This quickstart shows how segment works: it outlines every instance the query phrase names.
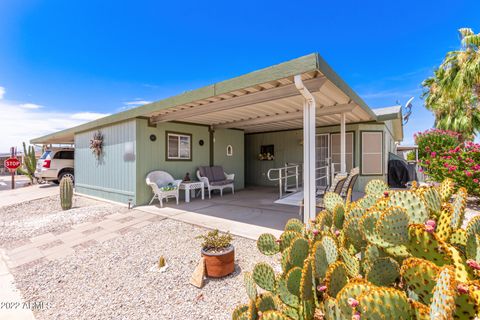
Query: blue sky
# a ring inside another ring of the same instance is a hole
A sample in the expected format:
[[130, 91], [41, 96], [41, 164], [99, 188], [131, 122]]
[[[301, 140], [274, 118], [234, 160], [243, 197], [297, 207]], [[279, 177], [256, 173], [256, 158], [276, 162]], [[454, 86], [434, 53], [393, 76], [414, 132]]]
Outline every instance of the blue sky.
[[413, 116], [405, 129], [405, 144], [412, 143], [412, 133], [433, 126], [433, 117], [423, 107], [420, 84], [442, 60], [446, 52], [459, 46], [457, 28], [468, 26], [480, 33], [479, 1], [307, 1], [253, 1], [249, 2], [209, 1], [127, 1], [1, 0], [0, 6], [0, 152], [8, 151], [8, 146], [30, 138], [137, 105], [142, 101], [153, 101], [314, 52], [319, 52], [327, 61], [371, 107], [389, 106], [415, 96]]

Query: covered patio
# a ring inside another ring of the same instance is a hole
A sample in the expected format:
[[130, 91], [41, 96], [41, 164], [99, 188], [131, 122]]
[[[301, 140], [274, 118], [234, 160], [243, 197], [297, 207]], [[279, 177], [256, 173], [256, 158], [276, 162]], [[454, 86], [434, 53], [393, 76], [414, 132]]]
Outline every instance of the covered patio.
[[[332, 168], [337, 175], [344, 175], [354, 166], [361, 166], [364, 180], [385, 177], [385, 153], [395, 147], [393, 136], [398, 140], [402, 135], [401, 112], [397, 107], [375, 112], [351, 89], [319, 55], [315, 53], [172, 97], [112, 115], [66, 130], [32, 140], [34, 144], [75, 143], [75, 168], [76, 188], [78, 193], [124, 203], [132, 203], [137, 207], [149, 210], [144, 204], [148, 203], [152, 196], [150, 187], [146, 185], [145, 178], [150, 171], [159, 170], [168, 172], [177, 179], [181, 179], [188, 171], [193, 179], [199, 166], [223, 166], [226, 172], [235, 174], [235, 187], [237, 191], [234, 196], [226, 193], [222, 199], [215, 195], [211, 200], [199, 201], [166, 208], [163, 213], [179, 218], [197, 214], [199, 220], [214, 218], [238, 222], [233, 228], [240, 228], [250, 222], [264, 228], [280, 230], [290, 217], [299, 217], [299, 207], [278, 205], [274, 203], [278, 196], [278, 189], [269, 184], [270, 188], [249, 188], [250, 180], [264, 180], [268, 169], [274, 164], [278, 167], [284, 166], [294, 154], [295, 162], [301, 168], [299, 180], [303, 191], [304, 207], [303, 218], [305, 222], [316, 216], [316, 199], [320, 168]], [[261, 162], [262, 166], [251, 165], [259, 160], [256, 142], [268, 139], [263, 135], [277, 136], [278, 157], [273, 163]], [[105, 137], [105, 153], [100, 162], [92, 157], [88, 142], [99, 129]], [[188, 143], [185, 160], [180, 158], [180, 141], [173, 153], [178, 152], [177, 157], [170, 157], [170, 136], [183, 137]], [[368, 150], [369, 141], [376, 141], [376, 150]], [[322, 183], [327, 185], [330, 175], [327, 170]], [[290, 144], [285, 144], [284, 134], [290, 134]], [[220, 222], [211, 220], [211, 226], [221, 226]], [[384, 122], [393, 120], [397, 121], [391, 125]], [[371, 170], [371, 163], [375, 164], [375, 170]]]
[[270, 233], [280, 236], [286, 222], [292, 218], [299, 218], [299, 208], [295, 206], [278, 204], [274, 203], [278, 196], [275, 189], [266, 187], [248, 187], [233, 194], [229, 193], [220, 198], [217, 194], [210, 199], [207, 198], [203, 201], [196, 199], [188, 203], [182, 201], [178, 206], [175, 203], [174, 199], [165, 204], [163, 208], [157, 204], [146, 206], [140, 206], [135, 209], [167, 217], [176, 220], [212, 229], [216, 229], [255, 240], [263, 233]]

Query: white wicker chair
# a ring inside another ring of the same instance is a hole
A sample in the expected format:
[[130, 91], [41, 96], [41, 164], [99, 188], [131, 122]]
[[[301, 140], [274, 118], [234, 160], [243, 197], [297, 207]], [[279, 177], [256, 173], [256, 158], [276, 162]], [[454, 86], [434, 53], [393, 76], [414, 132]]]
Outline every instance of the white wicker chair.
[[[228, 174], [224, 172], [222, 167], [218, 166], [212, 167], [200, 167], [196, 172], [197, 177], [200, 181], [204, 182], [204, 184], [208, 191], [209, 198], [211, 198], [211, 190], [219, 190], [222, 197], [223, 195], [223, 189], [228, 188], [232, 189], [232, 194], [234, 194], [234, 180], [235, 174]], [[214, 167], [216, 171], [221, 171], [223, 175], [220, 177], [217, 176], [217, 179], [214, 179], [213, 173], [201, 173], [202, 168], [204, 171], [207, 169], [213, 170]], [[206, 176], [211, 176], [209, 177]]]
[[[163, 206], [163, 199], [166, 199], [168, 203], [168, 198], [176, 198], [176, 202], [178, 206], [179, 200], [179, 187], [182, 180], [176, 180], [168, 173], [164, 171], [152, 171], [147, 175], [146, 180], [147, 185], [151, 187], [154, 194], [149, 204], [151, 204], [157, 198], [162, 208]], [[173, 184], [175, 188], [174, 190], [162, 190], [161, 187], [166, 185], [170, 183]]]

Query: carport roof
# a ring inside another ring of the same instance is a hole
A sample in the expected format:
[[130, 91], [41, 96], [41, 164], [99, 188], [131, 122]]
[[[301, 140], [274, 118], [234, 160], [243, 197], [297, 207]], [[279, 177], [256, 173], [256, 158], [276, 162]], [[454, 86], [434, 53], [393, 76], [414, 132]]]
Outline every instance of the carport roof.
[[[74, 127], [31, 140], [32, 144], [73, 143], [75, 133], [86, 131], [139, 117], [148, 117], [155, 122], [182, 120], [187, 122], [207, 124], [227, 128], [239, 128], [251, 133], [261, 131], [256, 127], [279, 129], [278, 123], [282, 117], [285, 128], [301, 127], [301, 96], [294, 90], [293, 77], [300, 74], [315, 96], [320, 102], [320, 106], [325, 112], [323, 120], [325, 124], [331, 123], [339, 123], [334, 115], [342, 110], [348, 111], [351, 117], [347, 118], [347, 122], [356, 122], [380, 120], [377, 116], [366, 104], [336, 73], [321, 57], [317, 52], [302, 57], [207, 86], [145, 105], [108, 116]], [[275, 115], [281, 117], [276, 120], [272, 119], [270, 128], [266, 123], [258, 124], [258, 119], [265, 121], [270, 115], [266, 110], [273, 110]], [[252, 110], [257, 111], [260, 104], [265, 107], [261, 114], [252, 114]], [[266, 102], [268, 97], [275, 99], [269, 107]], [[251, 113], [248, 118], [241, 118], [247, 111]], [[325, 92], [321, 92], [320, 87], [324, 87]], [[226, 118], [235, 120], [226, 122]], [[245, 100], [243, 104], [238, 103]], [[234, 110], [232, 105], [238, 109]]]

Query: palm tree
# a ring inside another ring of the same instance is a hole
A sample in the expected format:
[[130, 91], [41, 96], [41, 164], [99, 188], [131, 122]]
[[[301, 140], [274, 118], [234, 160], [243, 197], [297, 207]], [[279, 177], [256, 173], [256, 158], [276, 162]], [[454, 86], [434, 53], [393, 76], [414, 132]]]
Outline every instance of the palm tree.
[[434, 72], [434, 76], [425, 80], [422, 84], [425, 90], [423, 95], [427, 109], [433, 112], [435, 116], [435, 126], [438, 128], [456, 131], [462, 134], [465, 139], [471, 140], [480, 130], [480, 34], [475, 34], [470, 28], [463, 28], [459, 30], [462, 45], [460, 50], [448, 52], [443, 62]]

